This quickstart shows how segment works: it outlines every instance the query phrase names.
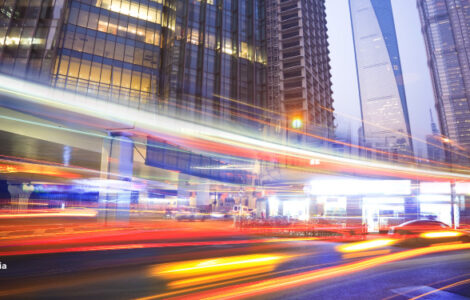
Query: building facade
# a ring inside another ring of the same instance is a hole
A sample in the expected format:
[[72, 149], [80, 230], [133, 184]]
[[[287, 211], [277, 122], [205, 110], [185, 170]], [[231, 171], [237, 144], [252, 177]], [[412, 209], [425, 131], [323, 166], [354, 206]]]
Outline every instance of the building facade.
[[435, 103], [442, 134], [450, 140], [448, 159], [453, 163], [470, 164], [469, 154], [470, 146], [470, 63], [469, 59], [470, 55], [470, 0], [417, 0], [428, 57], [428, 63], [432, 78], [435, 97]]
[[39, 80], [58, 87], [132, 106], [148, 105], [162, 112], [184, 112], [201, 117], [216, 115], [244, 121], [257, 116], [263, 117], [263, 111], [255, 107], [266, 107], [266, 68], [265, 11], [264, 0], [245, 1], [215, 0], [194, 1], [172, 0], [72, 0], [26, 1], [1, 1], [0, 8], [0, 72], [35, 80]]
[[[324, 0], [267, 0], [268, 71], [268, 100], [272, 109], [280, 109], [283, 115], [285, 126], [324, 137], [334, 137], [334, 112], [333, 105], [327, 36], [325, 6]], [[301, 120], [301, 123], [295, 124], [294, 120]]]
[[353, 33], [361, 109], [364, 135], [364, 145], [382, 151], [380, 156], [386, 159], [400, 155], [412, 155], [413, 151], [409, 119], [401, 66], [391, 4], [391, 0], [349, 0]]

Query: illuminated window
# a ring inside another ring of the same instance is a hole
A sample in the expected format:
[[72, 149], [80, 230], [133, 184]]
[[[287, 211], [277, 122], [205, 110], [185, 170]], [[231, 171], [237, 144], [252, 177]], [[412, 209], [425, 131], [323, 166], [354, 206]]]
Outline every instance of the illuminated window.
[[101, 75], [100, 79], [101, 83], [110, 84], [111, 82], [111, 66], [103, 64], [102, 66]]
[[59, 68], [58, 73], [61, 75], [67, 75], [68, 66], [69, 62], [69, 57], [67, 56], [63, 56], [61, 59]]
[[151, 86], [151, 81], [150, 74], [142, 73], [142, 77], [141, 90], [146, 92], [150, 92]]
[[121, 82], [121, 76], [122, 68], [117, 67], [113, 67], [112, 76], [112, 85], [116, 86], [120, 86]]
[[154, 31], [150, 29], [147, 29], [145, 33], [145, 42], [149, 44], [153, 44], [154, 42]]
[[131, 82], [131, 71], [126, 69], [123, 69], [122, 73], [122, 77], [121, 86], [125, 88], [130, 88]]
[[141, 82], [140, 74], [142, 73], [135, 71], [132, 74], [131, 89], [138, 90], [140, 90], [140, 80]]
[[92, 64], [90, 76], [90, 80], [95, 82], [99, 82], [100, 81], [101, 69], [101, 63], [93, 62]]
[[97, 1], [97, 5], [114, 12], [121, 13], [119, 14], [130, 16], [139, 19], [148, 21], [153, 23], [160, 24], [160, 12], [155, 8], [144, 5], [139, 6], [139, 4], [134, 2], [125, 1], [107, 0]]
[[88, 80], [90, 75], [90, 69], [91, 65], [90, 61], [84, 60], [82, 60], [80, 68], [79, 78], [81, 79]]
[[70, 65], [69, 69], [68, 76], [73, 77], [78, 77], [80, 65], [80, 61], [78, 58], [72, 57], [70, 60]]
[[241, 42], [240, 52], [239, 56], [243, 58], [248, 59], [248, 46], [246, 42]]

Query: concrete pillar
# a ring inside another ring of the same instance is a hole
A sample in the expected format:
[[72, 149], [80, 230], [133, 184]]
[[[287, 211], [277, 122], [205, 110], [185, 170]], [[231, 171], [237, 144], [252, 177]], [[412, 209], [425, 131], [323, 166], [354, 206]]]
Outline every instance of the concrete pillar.
[[131, 198], [131, 185], [133, 170], [133, 141], [129, 136], [121, 132], [112, 132], [109, 139], [105, 139], [103, 143], [101, 167], [101, 178], [105, 184], [103, 184], [99, 199], [100, 215], [104, 222], [114, 221], [125, 222], [129, 221], [129, 213]]
[[177, 206], [189, 206], [190, 204], [190, 199], [191, 195], [190, 191], [191, 187], [189, 184], [190, 176], [179, 172], [178, 176], [178, 180], [177, 199]]
[[207, 180], [201, 179], [200, 179], [197, 187], [196, 198], [196, 205], [199, 206], [206, 206], [210, 204], [211, 203], [210, 196], [210, 184]]

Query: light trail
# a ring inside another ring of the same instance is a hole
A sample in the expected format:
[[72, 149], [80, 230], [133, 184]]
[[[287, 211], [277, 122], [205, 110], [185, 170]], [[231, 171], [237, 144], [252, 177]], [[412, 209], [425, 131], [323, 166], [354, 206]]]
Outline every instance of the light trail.
[[[140, 111], [136, 109], [96, 99], [30, 83], [4, 76], [0, 76], [0, 91], [5, 94], [32, 103], [81, 115], [93, 117], [102, 120], [130, 124], [138, 131], [158, 136], [163, 133], [175, 137], [200, 140], [213, 142], [218, 145], [225, 145], [233, 147], [233, 151], [239, 154], [249, 150], [256, 154], [269, 154], [281, 157], [292, 157], [296, 159], [295, 165], [309, 166], [312, 159], [316, 159], [322, 162], [323, 167], [333, 171], [392, 176], [397, 177], [414, 177], [423, 179], [444, 180], [454, 179], [466, 181], [470, 180], [470, 174], [421, 169], [376, 162], [370, 162], [340, 157], [329, 154], [291, 147], [232, 132], [200, 125], [150, 112]], [[320, 168], [316, 166], [311, 168], [312, 172]]]
[[302, 273], [264, 280], [253, 283], [247, 283], [234, 286], [221, 288], [193, 294], [182, 296], [176, 299], [236, 299], [259, 296], [263, 294], [267, 294], [316, 282], [328, 279], [347, 275], [376, 267], [383, 264], [408, 259], [419, 256], [446, 251], [453, 251], [470, 249], [470, 242], [463, 244], [440, 245], [403, 251], [376, 257], [343, 265], [326, 268]]
[[69, 211], [65, 210], [65, 211], [42, 212], [22, 213], [0, 214], [0, 219], [8, 219], [31, 218], [36, 218], [57, 217], [96, 217], [97, 215], [97, 211], [85, 210], [87, 211]]
[[456, 237], [461, 236], [464, 234], [462, 232], [454, 231], [438, 231], [434, 232], [428, 232], [420, 234], [420, 237], [430, 239], [442, 238], [451, 237]]
[[361, 251], [388, 246], [394, 244], [399, 241], [396, 239], [377, 239], [375, 240], [367, 241], [343, 245], [338, 247], [337, 250], [341, 252], [354, 252]]
[[51, 254], [75, 252], [108, 251], [113, 250], [121, 250], [144, 249], [153, 248], [176, 247], [210, 246], [219, 245], [240, 245], [247, 244], [270, 243], [281, 243], [301, 241], [310, 241], [314, 238], [292, 238], [288, 239], [261, 239], [247, 240], [225, 241], [205, 241], [183, 242], [170, 242], [148, 243], [143, 243], [108, 245], [80, 246], [63, 248], [49, 249], [18, 250], [6, 251], [0, 252], [0, 255], [5, 257], [10, 256], [33, 255], [46, 254]]
[[408, 299], [410, 300], [414, 300], [422, 298], [444, 290], [457, 286], [466, 284], [470, 284], [470, 279], [465, 279], [467, 280], [462, 280], [445, 286], [422, 294], [418, 296], [411, 298]]

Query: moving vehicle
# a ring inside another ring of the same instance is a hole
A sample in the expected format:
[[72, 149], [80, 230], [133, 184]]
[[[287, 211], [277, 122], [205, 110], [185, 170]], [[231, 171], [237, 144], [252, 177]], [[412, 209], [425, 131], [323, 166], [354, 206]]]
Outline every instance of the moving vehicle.
[[421, 219], [406, 222], [391, 228], [390, 229], [388, 234], [396, 238], [403, 239], [403, 244], [429, 244], [458, 241], [465, 242], [470, 241], [470, 236], [467, 232], [453, 229], [448, 225], [440, 221]]

